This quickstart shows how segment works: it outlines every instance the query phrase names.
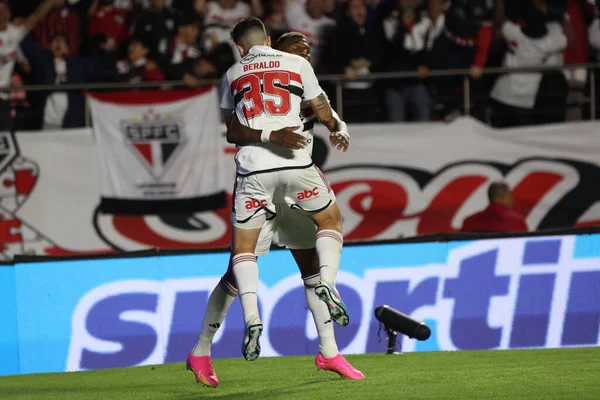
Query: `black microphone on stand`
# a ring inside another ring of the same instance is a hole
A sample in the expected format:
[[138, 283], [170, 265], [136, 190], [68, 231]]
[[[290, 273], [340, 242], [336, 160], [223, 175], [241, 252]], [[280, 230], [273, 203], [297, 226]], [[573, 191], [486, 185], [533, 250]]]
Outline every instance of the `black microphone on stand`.
[[387, 354], [393, 354], [395, 351], [397, 337], [397, 333], [401, 333], [411, 338], [415, 338], [421, 341], [427, 340], [431, 334], [431, 330], [425, 323], [414, 320], [405, 314], [386, 305], [375, 308], [375, 317], [383, 324], [388, 335], [388, 345]]

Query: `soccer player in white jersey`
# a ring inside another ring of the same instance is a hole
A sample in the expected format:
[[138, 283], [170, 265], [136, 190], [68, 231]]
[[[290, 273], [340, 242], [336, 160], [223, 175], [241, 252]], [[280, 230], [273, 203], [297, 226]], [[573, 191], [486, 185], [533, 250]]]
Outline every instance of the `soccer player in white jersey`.
[[248, 361], [256, 360], [260, 354], [259, 340], [263, 328], [259, 315], [257, 294], [258, 274], [255, 251], [259, 235], [264, 222], [276, 215], [275, 203], [285, 203], [291, 208], [308, 214], [317, 227], [316, 248], [320, 263], [320, 281], [314, 291], [327, 303], [332, 319], [344, 326], [349, 320], [347, 311], [334, 285], [337, 274], [343, 240], [341, 232], [341, 213], [326, 177], [313, 164], [311, 156], [305, 149], [293, 150], [282, 148], [269, 142], [271, 131], [295, 125], [301, 133], [300, 105], [303, 100], [307, 101], [321, 122], [331, 130], [338, 130], [338, 120], [333, 117], [331, 106], [321, 88], [310, 64], [304, 58], [272, 49], [263, 22], [251, 16], [238, 23], [231, 34], [242, 58], [230, 68], [225, 76], [221, 104], [222, 110], [234, 110], [241, 124], [261, 131], [262, 142], [241, 146], [235, 157], [237, 172], [232, 208], [233, 237], [232, 242], [232, 267], [238, 288], [246, 327], [241, 351]]
[[[319, 369], [332, 371], [348, 379], [361, 379], [365, 376], [349, 364], [338, 351], [328, 309], [317, 297], [314, 290], [320, 279], [318, 258], [315, 248], [316, 233], [314, 224], [309, 217], [290, 210], [286, 205], [276, 204], [277, 217], [265, 222], [261, 230], [255, 252], [257, 256], [268, 254], [275, 231], [279, 236], [279, 245], [289, 248], [299, 268], [304, 282], [307, 305], [313, 316], [319, 339], [319, 351], [315, 363]], [[226, 273], [210, 295], [198, 341], [187, 360], [187, 368], [195, 373], [197, 381], [210, 386], [218, 386], [219, 382], [210, 359], [210, 349], [214, 336], [223, 322], [230, 306], [237, 295], [236, 285], [230, 262]], [[294, 133], [288, 128], [271, 134], [271, 141], [285, 147], [295, 149], [306, 148], [312, 155], [314, 115], [310, 106], [303, 104], [302, 111], [303, 132], [306, 136]], [[310, 61], [310, 48], [305, 35], [297, 32], [290, 32], [280, 37], [275, 47], [279, 50], [298, 55]], [[227, 138], [229, 142], [241, 145], [260, 141], [261, 132], [241, 125], [235, 117], [228, 125]], [[332, 132], [329, 143], [340, 150], [347, 151], [349, 135]], [[339, 120], [338, 125], [344, 128], [343, 122]], [[228, 121], [232, 112], [228, 112], [226, 116]], [[334, 111], [334, 117], [340, 119]]]

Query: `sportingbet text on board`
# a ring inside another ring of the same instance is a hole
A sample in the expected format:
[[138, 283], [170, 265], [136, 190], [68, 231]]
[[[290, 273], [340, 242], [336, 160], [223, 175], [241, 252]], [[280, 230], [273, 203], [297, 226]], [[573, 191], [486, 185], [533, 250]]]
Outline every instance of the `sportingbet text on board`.
[[[554, 236], [482, 240], [465, 242], [369, 245], [344, 248], [338, 286], [351, 313], [350, 326], [335, 329], [342, 353], [384, 352], [384, 344], [378, 342], [377, 333], [379, 325], [373, 314], [374, 307], [386, 304], [430, 326], [433, 334], [425, 343], [402, 337], [402, 351], [415, 351], [593, 346], [600, 344], [600, 235]], [[228, 254], [211, 254], [18, 264], [13, 268], [16, 297], [11, 321], [18, 325], [11, 344], [5, 332], [5, 344], [13, 345], [15, 359], [4, 365], [2, 374], [85, 370], [183, 361], [194, 343], [208, 297], [226, 266]], [[288, 251], [276, 251], [259, 259], [261, 284], [259, 295], [264, 325], [262, 356], [313, 354], [318, 351], [317, 336], [305, 305], [302, 282]], [[243, 326], [240, 305], [235, 303], [215, 339], [212, 357], [239, 357]]]

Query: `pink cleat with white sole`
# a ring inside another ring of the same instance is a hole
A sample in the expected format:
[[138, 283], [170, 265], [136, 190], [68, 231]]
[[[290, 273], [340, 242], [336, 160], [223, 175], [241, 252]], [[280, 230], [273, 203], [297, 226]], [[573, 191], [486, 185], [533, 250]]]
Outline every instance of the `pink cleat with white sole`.
[[363, 373], [356, 369], [339, 353], [335, 357], [329, 358], [325, 358], [320, 352], [316, 357], [315, 363], [318, 369], [319, 370], [330, 371], [334, 372], [338, 374], [342, 377], [347, 379], [354, 380], [364, 379], [365, 377]]
[[186, 365], [187, 370], [193, 372], [196, 378], [197, 383], [202, 383], [208, 386], [215, 387], [219, 386], [219, 381], [214, 370], [210, 356], [194, 356], [190, 353], [187, 358]]

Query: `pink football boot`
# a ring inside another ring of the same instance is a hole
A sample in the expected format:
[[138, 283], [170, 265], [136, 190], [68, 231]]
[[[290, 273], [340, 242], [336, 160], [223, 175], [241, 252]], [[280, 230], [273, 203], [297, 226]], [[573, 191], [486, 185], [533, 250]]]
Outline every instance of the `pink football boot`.
[[315, 363], [319, 371], [320, 370], [331, 371], [337, 373], [342, 377], [348, 379], [355, 380], [364, 379], [365, 377], [363, 373], [351, 366], [345, 358], [339, 352], [335, 357], [329, 358], [324, 358], [320, 352], [316, 358]]
[[190, 353], [187, 359], [186, 364], [187, 370], [193, 372], [196, 378], [196, 381], [212, 387], [216, 387], [219, 385], [219, 381], [215, 373], [211, 360], [210, 356], [194, 356]]

